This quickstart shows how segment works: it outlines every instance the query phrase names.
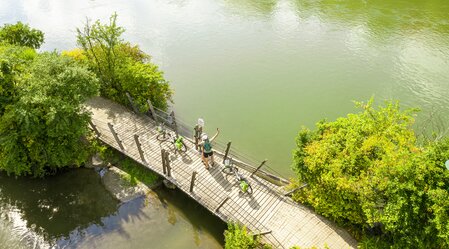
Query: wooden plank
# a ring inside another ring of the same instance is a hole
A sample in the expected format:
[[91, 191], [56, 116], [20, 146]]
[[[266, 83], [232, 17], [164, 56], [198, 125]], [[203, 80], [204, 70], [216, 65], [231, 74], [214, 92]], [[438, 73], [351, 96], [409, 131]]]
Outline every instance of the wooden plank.
[[265, 213], [260, 219], [260, 220], [262, 224], [266, 224], [267, 220], [268, 220], [277, 212], [281, 205], [282, 201], [278, 199], [273, 205], [272, 203], [272, 207], [268, 210]]
[[276, 198], [272, 196], [268, 196], [265, 200], [260, 203], [261, 207], [260, 211], [258, 213], [254, 214], [255, 219], [259, 220], [260, 222], [260, 218], [266, 214], [267, 212], [276, 201], [277, 200]]

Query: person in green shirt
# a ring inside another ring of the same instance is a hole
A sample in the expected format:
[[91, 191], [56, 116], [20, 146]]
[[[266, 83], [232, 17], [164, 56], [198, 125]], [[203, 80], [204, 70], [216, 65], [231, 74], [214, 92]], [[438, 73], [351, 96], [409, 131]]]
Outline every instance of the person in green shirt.
[[199, 143], [202, 153], [202, 157], [203, 163], [204, 163], [207, 170], [209, 169], [209, 156], [211, 161], [210, 165], [213, 166], [214, 166], [214, 159], [213, 155], [212, 144], [211, 144], [218, 135], [220, 131], [219, 130], [217, 127], [217, 131], [215, 135], [210, 139], [208, 137], [206, 133], [203, 133], [201, 137], [202, 141], [200, 144]]

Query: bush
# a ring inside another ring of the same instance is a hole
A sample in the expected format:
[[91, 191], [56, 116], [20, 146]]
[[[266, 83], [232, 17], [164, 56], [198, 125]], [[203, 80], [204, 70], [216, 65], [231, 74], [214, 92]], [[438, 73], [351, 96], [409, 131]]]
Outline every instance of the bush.
[[36, 29], [32, 29], [26, 24], [20, 23], [22, 22], [18, 22], [14, 25], [10, 24], [6, 24], [0, 28], [0, 42], [14, 45], [30, 47], [30, 48], [37, 49], [41, 46], [44, 41], [44, 35], [42, 31]]
[[24, 74], [27, 69], [31, 64], [31, 63], [37, 55], [34, 49], [26, 47], [22, 47], [13, 45], [4, 45], [0, 47], [0, 117], [4, 113], [6, 106], [16, 101], [17, 101], [18, 96]]
[[259, 237], [255, 237], [249, 234], [247, 229], [245, 226], [241, 226], [235, 223], [229, 223], [228, 225], [228, 229], [224, 232], [225, 238], [225, 249], [253, 249], [261, 247], [260, 240], [259, 242]]
[[[294, 196], [296, 200], [310, 204], [318, 212], [342, 224], [351, 226], [355, 229], [374, 236], [381, 236], [395, 248], [408, 247], [434, 247], [438, 245], [449, 246], [447, 216], [449, 209], [447, 198], [449, 183], [449, 172], [444, 167], [444, 161], [449, 159], [449, 149], [447, 140], [428, 144], [423, 147], [417, 145], [415, 135], [411, 127], [414, 121], [413, 117], [416, 110], [401, 111], [398, 103], [388, 102], [378, 109], [372, 108], [372, 100], [366, 104], [358, 103], [359, 107], [363, 108], [363, 112], [356, 114], [350, 114], [345, 118], [340, 118], [333, 122], [319, 122], [315, 131], [304, 129], [300, 131], [296, 140], [297, 147], [294, 153], [294, 170], [298, 173], [298, 182], [308, 182], [308, 187]], [[418, 225], [422, 229], [415, 229]]]

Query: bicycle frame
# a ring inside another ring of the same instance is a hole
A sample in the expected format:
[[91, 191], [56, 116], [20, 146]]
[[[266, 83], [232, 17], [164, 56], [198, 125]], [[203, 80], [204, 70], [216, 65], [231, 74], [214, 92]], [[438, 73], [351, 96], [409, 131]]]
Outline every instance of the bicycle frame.
[[242, 174], [238, 172], [237, 168], [233, 165], [232, 159], [226, 159], [224, 163], [225, 168], [221, 171], [223, 172], [229, 175], [229, 174], [233, 174], [235, 177], [239, 185], [240, 191], [243, 193], [247, 193], [247, 191], [250, 195], [252, 192], [252, 188], [248, 180]]
[[164, 123], [160, 124], [157, 128], [159, 134], [157, 136], [157, 140], [162, 141], [160, 142], [167, 141], [174, 145], [173, 146], [176, 153], [176, 151], [182, 152], [186, 152], [187, 151], [187, 147], [183, 140], [183, 137], [181, 136], [174, 135], [172, 131], [166, 129], [164, 125]]

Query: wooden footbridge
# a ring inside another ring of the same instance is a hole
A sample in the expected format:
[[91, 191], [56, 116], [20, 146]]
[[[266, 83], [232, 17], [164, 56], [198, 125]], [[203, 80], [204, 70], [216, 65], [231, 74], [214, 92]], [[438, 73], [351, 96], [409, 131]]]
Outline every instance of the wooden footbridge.
[[[287, 181], [261, 170], [252, 175], [259, 165], [253, 168], [245, 162], [241, 162], [237, 165], [253, 171], [239, 170], [248, 177], [253, 190], [253, 195], [241, 194], [233, 178], [228, 178], [221, 171], [223, 158], [215, 157], [216, 165], [207, 171], [202, 163], [200, 153], [196, 150], [193, 139], [187, 141], [188, 149], [187, 153], [175, 153], [167, 142], [159, 142], [156, 138], [158, 133], [156, 129], [157, 123], [150, 116], [138, 115], [122, 106], [97, 96], [86, 103], [87, 108], [92, 112], [92, 120], [91, 125], [100, 140], [120, 151], [127, 156], [162, 176], [225, 222], [231, 221], [238, 222], [247, 226], [253, 234], [260, 234], [263, 242], [271, 244], [276, 248], [289, 248], [295, 245], [305, 248], [316, 246], [322, 248], [326, 245], [330, 248], [357, 248], [357, 243], [347, 232], [337, 227], [332, 223], [305, 207], [299, 205], [284, 195], [282, 186]], [[160, 119], [171, 119], [161, 115]], [[153, 114], [158, 111], [153, 109]]]

